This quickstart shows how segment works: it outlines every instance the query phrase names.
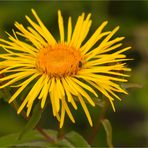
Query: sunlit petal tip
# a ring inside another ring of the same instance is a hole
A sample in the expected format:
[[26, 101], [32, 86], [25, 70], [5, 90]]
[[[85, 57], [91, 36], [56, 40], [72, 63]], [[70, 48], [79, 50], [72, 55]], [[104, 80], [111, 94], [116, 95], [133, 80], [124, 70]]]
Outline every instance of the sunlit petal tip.
[[8, 102], [10, 104], [13, 100], [10, 99]]
[[132, 49], [132, 46], [129, 46], [128, 49]]
[[75, 123], [75, 120], [72, 120], [73, 123]]
[[126, 38], [124, 37], [119, 37], [119, 40], [124, 40]]
[[91, 123], [93, 122], [89, 123], [91, 127], [93, 127], [93, 123]]
[[87, 17], [89, 18], [93, 15], [91, 13], [88, 13]]
[[58, 16], [61, 16], [61, 10], [58, 10]]
[[20, 114], [22, 112], [19, 110], [18, 109], [17, 114]]
[[107, 19], [106, 21], [105, 21], [101, 24], [104, 24], [106, 26], [108, 23]]
[[115, 27], [116, 32], [118, 29], [119, 31], [120, 26], [119, 25]]
[[37, 14], [35, 10], [32, 8], [31, 10], [34, 15], [36, 15]]
[[41, 109], [45, 108], [44, 107], [44, 104], [42, 102], [41, 104]]

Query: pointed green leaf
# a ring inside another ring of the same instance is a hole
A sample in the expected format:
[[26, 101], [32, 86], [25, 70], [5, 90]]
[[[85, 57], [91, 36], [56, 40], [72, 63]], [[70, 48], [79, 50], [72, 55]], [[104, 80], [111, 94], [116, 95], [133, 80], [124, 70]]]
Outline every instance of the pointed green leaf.
[[[39, 133], [39, 132], [35, 130], [31, 130], [29, 131], [23, 135], [24, 136], [20, 139], [17, 138], [20, 136], [20, 133], [10, 134], [3, 136], [0, 137], [0, 147], [4, 147], [19, 146], [17, 147], [27, 146], [34, 147], [41, 146], [45, 147], [46, 146], [53, 146], [53, 145], [49, 143], [49, 142], [45, 140], [44, 136]], [[45, 130], [50, 136], [55, 137], [56, 137], [57, 133], [56, 131], [52, 130]]]
[[110, 148], [114, 147], [113, 146], [112, 141], [112, 127], [110, 121], [107, 119], [102, 119], [101, 122], [104, 128], [106, 133], [107, 143]]
[[40, 107], [40, 103], [36, 104], [36, 106], [34, 108], [33, 113], [31, 117], [26, 125], [20, 134], [19, 139], [21, 139], [23, 135], [34, 128], [35, 128], [39, 121], [41, 117], [42, 111], [42, 109]]
[[73, 146], [74, 147], [85, 147], [90, 148], [90, 146], [83, 137], [79, 134], [73, 131], [65, 135], [65, 139], [69, 141]]

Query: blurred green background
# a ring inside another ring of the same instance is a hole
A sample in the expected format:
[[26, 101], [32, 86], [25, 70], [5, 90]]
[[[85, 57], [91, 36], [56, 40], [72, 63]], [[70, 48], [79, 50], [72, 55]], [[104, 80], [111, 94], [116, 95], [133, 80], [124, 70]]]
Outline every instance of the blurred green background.
[[[28, 24], [24, 16], [28, 15], [33, 18], [30, 9], [34, 8], [47, 27], [54, 35], [58, 40], [57, 10], [60, 9], [64, 17], [65, 26], [67, 22], [68, 16], [72, 16], [73, 22], [73, 26], [76, 21], [77, 17], [83, 12], [89, 13], [90, 11], [92, 14], [92, 19], [93, 23], [90, 32], [92, 33], [99, 26], [102, 21], [108, 20], [109, 22], [107, 29], [112, 29], [118, 25], [121, 27], [116, 36], [125, 36], [124, 45], [127, 46], [132, 46], [132, 50], [126, 53], [129, 58], [134, 58], [134, 61], [128, 62], [128, 66], [132, 68], [131, 76], [129, 79], [129, 83], [136, 83], [139, 88], [128, 88], [129, 96], [122, 95], [123, 102], [115, 101], [116, 110], [115, 114], [110, 107], [105, 116], [111, 121], [113, 129], [113, 142], [114, 146], [133, 146], [137, 146], [141, 147], [144, 146], [148, 146], [148, 1], [77, 1], [38, 1], [36, 0], [32, 1], [0, 1], [0, 37], [6, 38], [5, 31], [12, 33], [12, 28], [15, 28], [13, 24], [17, 21], [27, 26]], [[0, 136], [19, 131], [24, 127], [26, 123], [21, 116], [17, 116], [16, 111], [0, 98]], [[76, 124], [73, 124], [67, 119], [64, 125], [63, 131], [67, 132], [73, 130], [78, 131], [85, 139], [90, 135], [91, 129], [83, 112], [79, 108], [79, 113], [75, 112], [74, 115], [76, 118]], [[51, 110], [47, 108], [46, 112], [44, 112], [40, 123], [43, 128], [58, 129], [58, 123], [52, 116]], [[106, 146], [106, 139], [104, 130], [102, 126], [101, 126], [93, 144], [93, 146]], [[100, 108], [93, 108], [89, 107], [94, 123], [95, 123], [100, 112]]]

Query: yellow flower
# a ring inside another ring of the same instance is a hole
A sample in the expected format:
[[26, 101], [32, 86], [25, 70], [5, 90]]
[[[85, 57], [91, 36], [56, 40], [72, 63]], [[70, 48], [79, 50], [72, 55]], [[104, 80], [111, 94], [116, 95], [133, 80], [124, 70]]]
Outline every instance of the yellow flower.
[[[0, 46], [4, 48], [6, 52], [0, 55], [1, 60], [0, 66], [4, 68], [0, 71], [0, 74], [5, 74], [6, 77], [0, 78], [1, 85], [0, 88], [3, 88], [7, 86], [14, 86], [19, 88], [17, 90], [10, 99], [9, 103], [16, 99], [29, 85], [30, 83], [34, 84], [28, 92], [17, 112], [19, 114], [25, 106], [27, 109], [27, 115], [28, 117], [36, 99], [39, 99], [41, 103], [41, 108], [44, 108], [46, 101], [51, 102], [53, 114], [60, 122], [60, 127], [62, 127], [64, 122], [66, 112], [73, 123], [75, 122], [74, 118], [68, 106], [70, 103], [77, 110], [77, 105], [76, 101], [81, 104], [91, 126], [93, 125], [89, 112], [85, 103], [87, 102], [93, 106], [96, 106], [92, 96], [98, 97], [99, 91], [108, 98], [112, 106], [113, 110], [115, 110], [113, 102], [115, 98], [121, 100], [116, 93], [123, 93], [128, 94], [116, 83], [128, 81], [123, 78], [129, 76], [123, 73], [131, 70], [124, 65], [127, 63], [120, 63], [128, 60], [123, 52], [131, 48], [130, 47], [122, 48], [124, 49], [116, 50], [123, 44], [119, 43], [125, 37], [119, 37], [111, 40], [112, 36], [118, 31], [119, 27], [117, 27], [111, 31], [103, 32], [102, 31], [107, 24], [107, 21], [102, 23], [88, 40], [85, 40], [90, 28], [92, 21], [90, 20], [91, 14], [88, 14], [85, 19], [85, 13], [78, 17], [76, 24], [72, 30], [72, 20], [69, 16], [67, 27], [67, 36], [64, 27], [63, 18], [60, 11], [58, 11], [58, 22], [60, 37], [60, 41], [56, 41], [48, 29], [47, 29], [34, 10], [31, 10], [37, 22], [32, 21], [27, 15], [26, 18], [31, 25], [26, 28], [17, 22], [14, 24], [19, 31], [13, 31], [13, 36], [9, 35], [9, 41], [0, 38]], [[18, 39], [18, 36], [24, 37], [25, 41]], [[101, 38], [101, 42], [97, 42], [100, 40]]]

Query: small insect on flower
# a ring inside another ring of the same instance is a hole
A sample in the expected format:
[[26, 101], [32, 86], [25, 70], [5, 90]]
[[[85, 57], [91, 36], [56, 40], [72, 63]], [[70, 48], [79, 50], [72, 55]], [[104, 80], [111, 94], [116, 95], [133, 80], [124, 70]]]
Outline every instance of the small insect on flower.
[[[13, 31], [13, 36], [9, 35], [9, 41], [0, 38], [0, 47], [3, 47], [6, 52], [0, 55], [1, 60], [0, 65], [3, 68], [0, 73], [5, 75], [5, 77], [0, 78], [1, 88], [8, 86], [15, 86], [17, 89], [8, 102], [10, 103], [19, 97], [23, 91], [28, 91], [17, 112], [19, 114], [26, 106], [28, 117], [35, 102], [35, 100], [39, 100], [41, 104], [41, 108], [44, 108], [47, 101], [51, 103], [53, 114], [58, 120], [61, 128], [63, 125], [66, 113], [74, 124], [74, 118], [70, 110], [69, 105], [70, 103], [77, 111], [77, 103], [81, 104], [91, 126], [93, 125], [86, 103], [88, 103], [94, 107], [95, 105], [94, 97], [99, 97], [100, 92], [109, 100], [114, 111], [115, 109], [113, 102], [115, 98], [121, 100], [117, 94], [118, 93], [122, 93], [127, 94], [127, 92], [120, 87], [119, 82], [126, 82], [128, 81], [124, 78], [129, 76], [124, 73], [131, 70], [125, 66], [125, 61], [130, 60], [122, 53], [130, 49], [129, 47], [118, 49], [122, 44], [118, 42], [123, 41], [124, 37], [118, 37], [114, 39], [111, 39], [114, 34], [118, 31], [119, 27], [117, 27], [111, 31], [102, 32], [107, 23], [107, 21], [103, 22], [86, 42], [84, 41], [90, 29], [92, 22], [90, 18], [91, 14], [86, 15], [83, 13], [79, 16], [73, 30], [72, 27], [72, 20], [69, 16], [66, 32], [64, 28], [63, 18], [60, 11], [58, 11], [58, 22], [60, 38], [60, 42], [56, 40], [51, 33], [45, 26], [36, 13], [32, 8], [32, 12], [36, 20], [36, 23], [27, 16], [25, 17], [31, 25], [26, 28], [20, 23], [16, 22], [15, 25], [18, 30], [17, 32]], [[20, 36], [28, 40], [22, 40], [18, 38]], [[101, 39], [101, 43], [97, 43]], [[26, 89], [27, 87], [31, 90]], [[27, 86], [32, 86], [31, 88]]]

